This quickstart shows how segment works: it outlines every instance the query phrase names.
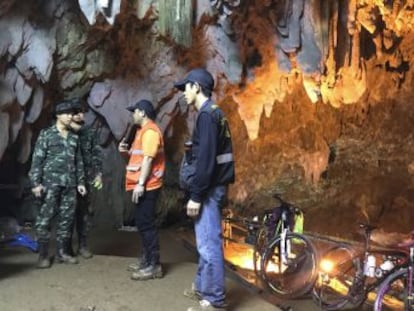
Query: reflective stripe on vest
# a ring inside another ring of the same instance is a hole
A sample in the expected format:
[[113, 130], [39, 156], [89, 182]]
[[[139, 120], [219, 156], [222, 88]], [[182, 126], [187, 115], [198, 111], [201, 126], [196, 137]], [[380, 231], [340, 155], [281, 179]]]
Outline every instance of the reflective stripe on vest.
[[142, 165], [128, 165], [126, 168], [127, 171], [130, 171], [135, 172], [140, 170], [141, 166]]
[[[130, 150], [129, 153], [131, 155], [141, 155], [143, 154], [143, 150], [139, 149], [132, 149], [134, 150]], [[163, 152], [164, 152], [163, 148], [159, 148], [159, 149], [157, 153], [159, 154]]]
[[135, 150], [130, 150], [129, 153], [131, 155], [142, 155], [143, 153], [143, 151], [139, 149], [133, 149]]
[[225, 154], [221, 154], [216, 157], [216, 160], [218, 164], [222, 164], [230, 162], [234, 161], [233, 160], [233, 154], [231, 153], [227, 153]]

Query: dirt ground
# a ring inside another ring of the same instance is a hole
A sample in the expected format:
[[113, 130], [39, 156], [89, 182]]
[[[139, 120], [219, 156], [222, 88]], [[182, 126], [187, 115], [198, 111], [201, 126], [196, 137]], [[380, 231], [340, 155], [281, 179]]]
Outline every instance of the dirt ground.
[[[191, 282], [196, 269], [196, 258], [195, 253], [185, 247], [179, 238], [176, 229], [170, 229], [161, 230], [161, 257], [167, 275], [162, 279], [139, 282], [130, 280], [129, 274], [126, 270], [127, 265], [134, 261], [139, 249], [136, 232], [122, 232], [111, 229], [95, 229], [92, 233], [91, 247], [96, 255], [90, 260], [80, 259], [79, 265], [54, 264], [51, 269], [45, 270], [34, 269], [38, 256], [25, 249], [6, 246], [0, 249], [0, 311], [106, 311], [171, 310], [176, 311], [185, 310], [195, 303], [183, 296], [182, 292]], [[258, 310], [262, 311], [279, 310], [274, 304], [268, 302], [255, 292], [244, 285], [228, 273], [227, 282], [228, 300], [232, 306], [232, 310]]]

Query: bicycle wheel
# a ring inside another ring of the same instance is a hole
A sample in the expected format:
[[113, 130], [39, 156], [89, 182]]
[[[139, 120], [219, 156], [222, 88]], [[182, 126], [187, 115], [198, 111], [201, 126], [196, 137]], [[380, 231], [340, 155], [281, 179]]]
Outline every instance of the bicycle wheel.
[[378, 291], [374, 306], [374, 311], [386, 311], [390, 310], [405, 311], [414, 311], [414, 302], [412, 299], [413, 284], [408, 284], [408, 268], [404, 268], [396, 271], [387, 277], [381, 284]]
[[313, 298], [317, 305], [326, 310], [335, 310], [344, 307], [351, 299], [349, 294], [355, 278], [357, 271], [358, 271], [354, 260], [355, 257], [354, 252], [348, 245], [339, 245], [328, 250], [322, 257], [319, 265], [318, 278], [312, 292]]
[[262, 258], [261, 265], [261, 269], [264, 282], [272, 292], [284, 298], [295, 298], [301, 296], [309, 291], [313, 286], [317, 276], [316, 272], [317, 266], [317, 254], [313, 245], [305, 236], [296, 233], [288, 232], [289, 233], [279, 235], [268, 244]]
[[266, 239], [267, 231], [265, 228], [261, 228], [258, 233], [257, 236], [256, 243], [254, 244], [253, 257], [254, 273], [255, 271], [256, 276], [261, 277], [262, 277], [261, 270], [261, 261], [262, 255], [265, 249], [266, 243]]

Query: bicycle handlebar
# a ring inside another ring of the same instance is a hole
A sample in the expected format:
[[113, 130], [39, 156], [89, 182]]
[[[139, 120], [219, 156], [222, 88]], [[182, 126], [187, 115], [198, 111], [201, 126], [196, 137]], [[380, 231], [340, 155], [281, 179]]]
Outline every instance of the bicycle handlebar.
[[296, 214], [303, 213], [305, 212], [299, 207], [291, 203], [286, 201], [282, 198], [280, 194], [276, 193], [274, 193], [273, 196], [273, 198], [277, 199], [280, 203], [282, 207], [286, 207], [293, 208]]
[[255, 228], [260, 228], [262, 225], [259, 221], [247, 219], [247, 218], [238, 217], [236, 218], [227, 217], [222, 219], [225, 221], [226, 221], [234, 223], [240, 223], [244, 224], [248, 226], [252, 226]]

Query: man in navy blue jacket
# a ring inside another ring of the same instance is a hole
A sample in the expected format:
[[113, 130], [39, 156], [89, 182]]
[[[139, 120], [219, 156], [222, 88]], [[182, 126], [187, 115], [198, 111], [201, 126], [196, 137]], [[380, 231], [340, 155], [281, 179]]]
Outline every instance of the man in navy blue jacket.
[[198, 112], [197, 118], [193, 132], [192, 141], [191, 163], [196, 167], [188, 189], [189, 199], [187, 206], [187, 215], [194, 218], [197, 249], [199, 254], [198, 270], [192, 288], [184, 291], [184, 295], [199, 300], [199, 306], [191, 307], [187, 311], [208, 310], [226, 310], [225, 295], [225, 282], [221, 219], [221, 210], [227, 194], [228, 185], [234, 182], [235, 177], [234, 168], [234, 162], [231, 137], [228, 123], [222, 110], [210, 99], [214, 86], [214, 79], [206, 69], [198, 68], [190, 71], [184, 79], [175, 83], [175, 87], [183, 92], [188, 105], [194, 105]]

